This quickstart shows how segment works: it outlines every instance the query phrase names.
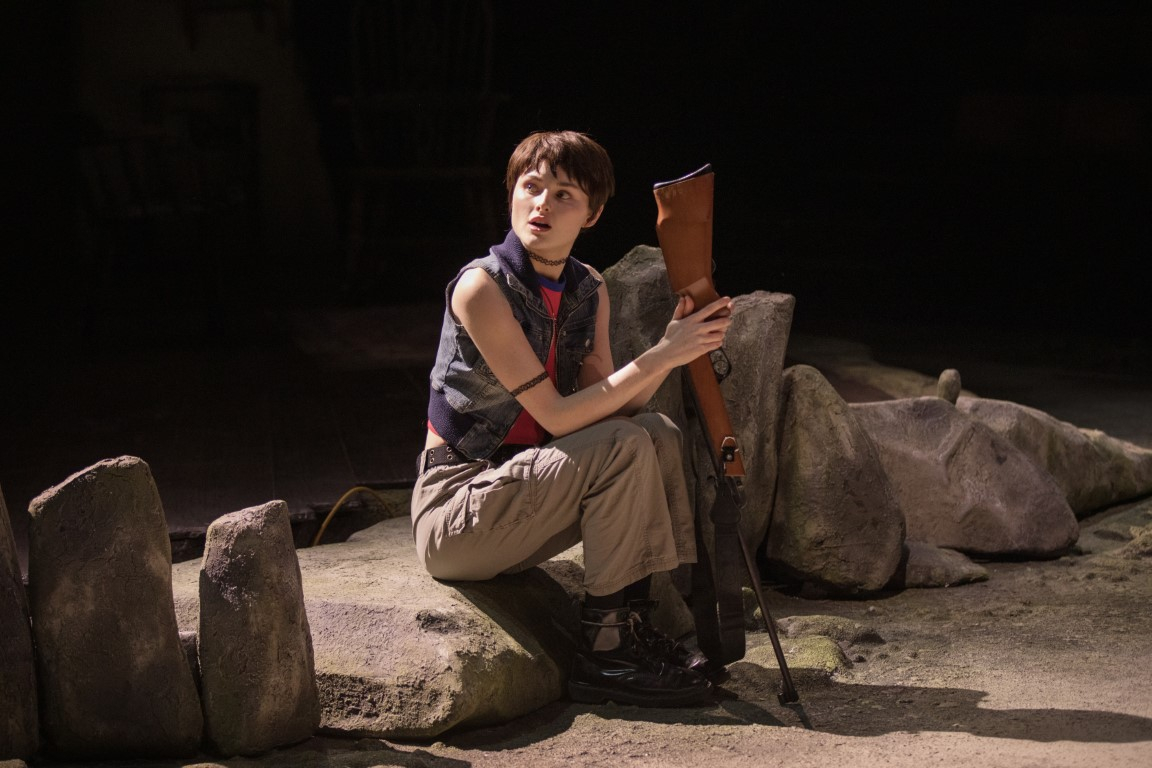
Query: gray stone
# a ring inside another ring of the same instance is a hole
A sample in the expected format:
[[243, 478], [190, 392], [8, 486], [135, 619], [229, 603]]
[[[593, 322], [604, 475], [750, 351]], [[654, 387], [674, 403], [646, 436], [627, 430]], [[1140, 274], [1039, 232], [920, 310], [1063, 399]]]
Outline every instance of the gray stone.
[[[758, 291], [733, 297], [733, 321], [723, 347], [732, 371], [720, 386], [742, 455], [746, 474], [743, 480], [745, 502], [741, 518], [741, 533], [754, 550], [767, 534], [777, 470], [776, 422], [779, 414], [782, 373], [796, 299], [787, 294]], [[659, 249], [640, 245], [604, 272], [613, 309], [612, 320], [613, 355], [617, 365], [632, 359], [660, 340], [676, 304], [668, 282], [662, 254]], [[686, 435], [685, 464], [690, 496], [694, 499], [705, 541], [711, 541], [711, 524], [708, 514], [716, 493], [714, 460], [697, 423], [689, 423], [685, 412], [682, 375], [679, 370], [669, 375], [647, 407], [670, 416]]]
[[1062, 554], [1075, 542], [1079, 531], [1076, 518], [1052, 477], [1004, 438], [942, 399], [932, 396], [850, 405], [858, 421], [871, 436], [907, 521], [907, 538], [975, 555], [1047, 558]]
[[148, 465], [136, 457], [103, 460], [39, 495], [30, 505], [29, 552], [29, 596], [37, 658], [43, 748], [52, 755], [80, 757], [178, 756], [194, 753], [199, 745], [203, 724], [199, 700], [179, 640], [170, 585], [170, 546], [161, 502]]
[[781, 635], [790, 638], [798, 638], [810, 636], [823, 636], [833, 639], [844, 649], [860, 644], [874, 645], [883, 644], [884, 640], [874, 628], [862, 625], [844, 617], [825, 615], [799, 615], [782, 618], [778, 623]]
[[3, 662], [0, 666], [0, 743], [0, 760], [32, 757], [39, 747], [35, 662], [27, 598], [9, 517], [2, 489], [0, 489], [0, 658]]
[[784, 375], [784, 411], [781, 425], [779, 482], [766, 552], [770, 563], [799, 578], [836, 590], [852, 592], [878, 590], [890, 580], [900, 562], [905, 532], [904, 516], [872, 440], [857, 421], [854, 413], [815, 367], [800, 365], [788, 368]]
[[[790, 342], [788, 359], [797, 364], [806, 364], [817, 368], [838, 388], [859, 396], [854, 397], [844, 396], [850, 402], [866, 402], [927, 396], [943, 396], [940, 389], [942, 376], [947, 384], [944, 394], [949, 394], [953, 385], [959, 385], [958, 374], [954, 383], [950, 368], [936, 378], [914, 370], [879, 363], [873, 359], [871, 350], [867, 345], [833, 338], [809, 335], [796, 335]], [[959, 395], [973, 396], [971, 392], [961, 389]]]
[[936, 395], [952, 404], [956, 403], [962, 391], [960, 372], [952, 367], [941, 372], [938, 379]]
[[795, 304], [795, 298], [786, 294], [758, 291], [733, 298], [733, 321], [726, 338], [724, 347], [732, 366], [731, 374], [722, 383], [727, 409], [742, 453], [746, 475], [743, 481], [745, 501], [741, 514], [741, 531], [754, 550], [768, 533], [778, 472], [778, 425], [782, 407], [784, 362]]
[[[812, 635], [785, 640], [781, 643], [791, 678], [798, 689], [805, 690], [826, 684], [839, 674], [851, 668], [851, 663], [838, 643], [827, 636]], [[773, 699], [780, 687], [780, 676], [778, 663], [773, 648], [767, 643], [751, 643], [744, 658], [727, 666], [732, 678], [726, 686], [746, 692], [750, 699]]]
[[1063, 491], [1070, 507], [1081, 518], [1094, 511], [1152, 493], [1152, 450], [1115, 438], [1097, 430], [1082, 429], [1034, 408], [1007, 401], [965, 397], [958, 400], [957, 407], [993, 430], [1029, 456], [1052, 477]]
[[908, 541], [904, 568], [899, 573], [891, 586], [895, 588], [940, 588], [987, 580], [989, 576], [987, 569], [975, 563], [963, 554], [955, 550], [938, 547], [922, 542]]
[[199, 583], [199, 660], [207, 742], [214, 751], [226, 755], [252, 755], [312, 737], [321, 720], [309, 623], [303, 599], [301, 579], [286, 502], [275, 501], [220, 517], [209, 525]]
[[[315, 653], [315, 669], [322, 709], [320, 729], [369, 738], [430, 738], [457, 727], [502, 723], [540, 708], [562, 696], [571, 658], [576, 616], [572, 597], [540, 568], [483, 582], [438, 582], [429, 576], [416, 557], [408, 518], [385, 521], [353, 535], [346, 541], [297, 551], [306, 607]], [[182, 563], [173, 567], [173, 586], [181, 628], [192, 629], [197, 625], [197, 575], [195, 563]]]

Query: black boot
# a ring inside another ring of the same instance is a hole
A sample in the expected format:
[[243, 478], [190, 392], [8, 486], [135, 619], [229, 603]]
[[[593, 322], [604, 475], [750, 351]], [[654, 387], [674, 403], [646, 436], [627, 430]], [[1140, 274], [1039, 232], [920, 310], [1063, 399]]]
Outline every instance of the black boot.
[[710, 679], [724, 669], [719, 665], [713, 665], [703, 653], [669, 637], [651, 623], [650, 614], [659, 605], [657, 600], [630, 600], [627, 607], [638, 619], [635, 628], [636, 635], [654, 657], [672, 665], [693, 671]]
[[637, 635], [635, 630], [640, 621], [638, 616], [627, 608], [602, 610], [585, 608], [582, 612], [582, 629], [579, 644], [569, 679], [569, 694], [574, 701], [593, 704], [611, 701], [639, 706], [668, 707], [701, 704], [709, 697], [712, 685], [698, 673], [669, 663], [655, 655]]

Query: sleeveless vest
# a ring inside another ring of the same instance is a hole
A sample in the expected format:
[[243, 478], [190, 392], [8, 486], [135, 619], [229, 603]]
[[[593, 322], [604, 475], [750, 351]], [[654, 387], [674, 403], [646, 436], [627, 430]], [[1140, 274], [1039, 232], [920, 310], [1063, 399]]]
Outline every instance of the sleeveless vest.
[[[465, 270], [480, 267], [489, 273], [500, 287], [538, 360], [545, 364], [553, 335], [553, 322], [540, 295], [539, 283], [526, 251], [512, 230], [503, 243], [491, 248], [488, 255], [467, 264], [452, 278], [445, 291], [446, 304], [437, 356], [430, 376], [429, 421], [437, 433], [464, 455], [474, 460], [489, 457], [501, 444], [523, 408], [493, 374], [462, 325], [451, 311], [451, 294]], [[557, 351], [557, 388], [562, 396], [577, 391], [577, 376], [584, 357], [593, 348], [600, 279], [584, 264], [569, 256], [562, 275], [565, 287], [556, 323]]]

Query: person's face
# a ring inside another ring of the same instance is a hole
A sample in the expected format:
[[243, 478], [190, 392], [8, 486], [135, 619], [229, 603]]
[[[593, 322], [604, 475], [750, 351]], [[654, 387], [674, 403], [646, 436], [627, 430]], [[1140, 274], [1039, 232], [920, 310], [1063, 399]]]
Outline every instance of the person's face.
[[590, 209], [588, 195], [559, 167], [554, 175], [545, 162], [539, 168], [525, 172], [517, 180], [511, 200], [511, 222], [513, 230], [527, 249], [544, 258], [553, 259], [566, 258], [581, 230], [595, 223], [601, 213]]

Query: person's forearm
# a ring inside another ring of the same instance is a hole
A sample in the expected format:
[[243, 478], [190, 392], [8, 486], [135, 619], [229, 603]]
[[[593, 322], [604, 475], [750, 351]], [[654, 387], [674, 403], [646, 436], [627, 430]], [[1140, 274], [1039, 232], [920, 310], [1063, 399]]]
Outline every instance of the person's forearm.
[[551, 434], [557, 436], [568, 434], [615, 415], [628, 415], [637, 411], [647, 402], [669, 373], [673, 366], [666, 362], [660, 350], [654, 347], [603, 379], [567, 396], [557, 394], [534, 408], [535, 403], [526, 404], [533, 416], [541, 426]]
[[668, 371], [665, 375], [658, 377], [651, 382], [638, 394], [632, 398], [623, 406], [617, 411], [616, 415], [629, 416], [641, 412], [654, 395], [666, 378]]

